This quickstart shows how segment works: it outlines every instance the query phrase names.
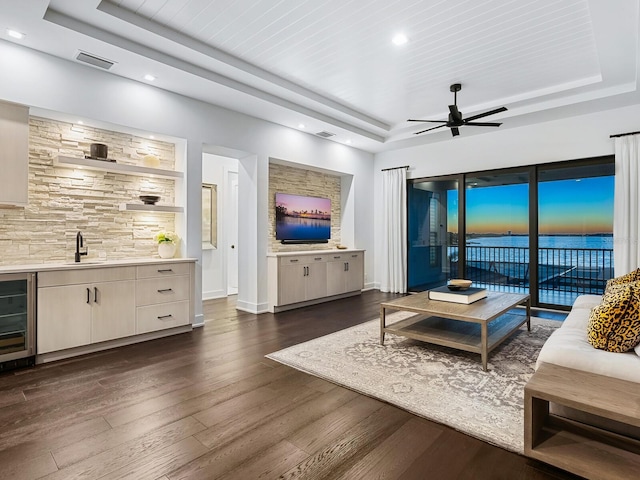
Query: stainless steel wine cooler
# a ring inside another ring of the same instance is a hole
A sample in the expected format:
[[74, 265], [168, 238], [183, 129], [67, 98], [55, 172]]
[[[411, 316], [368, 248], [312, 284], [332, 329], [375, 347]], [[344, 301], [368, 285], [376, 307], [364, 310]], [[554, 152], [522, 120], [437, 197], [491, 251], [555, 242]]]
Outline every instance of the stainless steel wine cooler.
[[19, 274], [0, 274], [0, 372], [22, 366], [33, 365], [35, 358], [35, 273], [21, 273]]

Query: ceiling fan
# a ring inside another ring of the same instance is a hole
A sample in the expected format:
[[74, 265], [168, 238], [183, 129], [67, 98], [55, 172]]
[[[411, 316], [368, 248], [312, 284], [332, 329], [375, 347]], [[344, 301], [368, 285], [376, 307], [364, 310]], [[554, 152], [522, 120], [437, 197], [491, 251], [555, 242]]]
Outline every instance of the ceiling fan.
[[491, 115], [506, 111], [507, 107], [502, 107], [465, 118], [463, 118], [462, 113], [458, 110], [457, 103], [457, 93], [461, 90], [462, 86], [459, 82], [450, 86], [450, 91], [454, 93], [454, 104], [449, 106], [449, 112], [448, 120], [435, 120], [413, 119], [407, 119], [411, 122], [421, 122], [442, 123], [442, 125], [435, 126], [415, 133], [416, 135], [440, 128], [445, 127], [451, 128], [452, 135], [455, 136], [459, 135], [459, 127], [464, 126], [482, 126], [499, 127], [502, 123], [494, 122], [475, 122], [475, 120]]

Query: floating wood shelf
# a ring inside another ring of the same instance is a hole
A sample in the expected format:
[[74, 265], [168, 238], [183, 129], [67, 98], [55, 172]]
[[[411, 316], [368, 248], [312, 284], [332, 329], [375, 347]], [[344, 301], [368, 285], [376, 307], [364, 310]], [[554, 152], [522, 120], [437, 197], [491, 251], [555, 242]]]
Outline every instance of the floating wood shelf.
[[59, 156], [54, 161], [55, 164], [63, 166], [105, 171], [130, 175], [167, 178], [174, 179], [179, 179], [184, 177], [183, 172], [132, 165], [92, 159], [71, 157]]
[[184, 213], [184, 207], [165, 205], [155, 205], [136, 203], [137, 204], [124, 203], [119, 206], [120, 211], [143, 211], [159, 213]]

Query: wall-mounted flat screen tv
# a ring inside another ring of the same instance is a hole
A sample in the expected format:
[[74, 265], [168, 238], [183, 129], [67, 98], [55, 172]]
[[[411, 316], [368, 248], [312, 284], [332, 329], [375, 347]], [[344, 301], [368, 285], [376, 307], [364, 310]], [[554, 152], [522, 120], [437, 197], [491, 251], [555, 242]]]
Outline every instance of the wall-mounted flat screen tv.
[[329, 198], [324, 198], [283, 193], [275, 193], [276, 239], [284, 243], [327, 243], [331, 236], [331, 202]]

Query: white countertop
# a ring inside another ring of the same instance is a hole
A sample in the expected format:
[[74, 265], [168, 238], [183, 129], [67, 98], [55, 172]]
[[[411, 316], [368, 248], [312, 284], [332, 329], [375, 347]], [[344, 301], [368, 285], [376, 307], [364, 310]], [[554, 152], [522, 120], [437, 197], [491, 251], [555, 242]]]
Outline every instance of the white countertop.
[[355, 249], [351, 248], [345, 249], [339, 249], [334, 248], [330, 249], [323, 249], [303, 251], [276, 252], [271, 252], [267, 253], [267, 257], [295, 256], [300, 255], [337, 254], [340, 253], [363, 252], [365, 249]]
[[108, 260], [104, 261], [89, 259], [78, 263], [74, 262], [62, 263], [45, 263], [35, 264], [13, 265], [0, 266], [0, 274], [52, 271], [59, 270], [75, 269], [98, 268], [124, 266], [131, 266], [151, 264], [166, 263], [194, 262], [198, 259], [192, 258], [175, 258], [171, 259], [151, 258], [136, 258], [130, 259]]

